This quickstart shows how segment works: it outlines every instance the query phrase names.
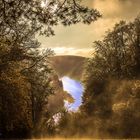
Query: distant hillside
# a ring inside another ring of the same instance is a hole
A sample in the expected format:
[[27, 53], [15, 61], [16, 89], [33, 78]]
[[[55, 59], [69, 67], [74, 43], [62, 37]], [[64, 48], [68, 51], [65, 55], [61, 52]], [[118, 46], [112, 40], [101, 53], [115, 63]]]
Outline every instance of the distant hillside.
[[62, 56], [55, 56], [51, 58], [51, 63], [54, 69], [57, 73], [59, 77], [68, 76], [75, 79], [80, 80], [82, 76], [83, 69], [84, 63], [86, 59], [85, 57], [75, 56], [66, 55]]

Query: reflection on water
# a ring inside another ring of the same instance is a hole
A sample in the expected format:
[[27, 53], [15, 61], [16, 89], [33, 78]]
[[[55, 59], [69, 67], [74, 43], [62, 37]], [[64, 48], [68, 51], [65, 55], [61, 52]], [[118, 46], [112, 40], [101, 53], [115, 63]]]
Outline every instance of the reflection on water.
[[68, 92], [70, 94], [71, 94], [75, 101], [74, 103], [68, 103], [66, 100], [65, 103], [66, 108], [68, 108], [68, 110], [75, 111], [77, 111], [80, 105], [81, 105], [82, 100], [81, 96], [82, 98], [83, 92], [83, 87], [81, 83], [80, 82], [70, 78], [66, 76], [64, 78], [63, 76], [61, 80], [62, 80], [64, 90]]

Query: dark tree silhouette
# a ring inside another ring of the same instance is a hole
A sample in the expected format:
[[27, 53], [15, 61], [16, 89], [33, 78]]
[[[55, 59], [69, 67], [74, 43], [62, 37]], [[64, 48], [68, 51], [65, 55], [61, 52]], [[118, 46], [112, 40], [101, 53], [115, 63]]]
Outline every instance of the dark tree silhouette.
[[22, 137], [29, 136], [30, 132], [33, 130], [40, 120], [41, 117], [44, 112], [44, 107], [47, 103], [47, 97], [54, 91], [50, 85], [50, 76], [52, 75], [52, 71], [48, 63], [48, 58], [52, 56], [53, 52], [47, 49], [44, 53], [38, 50], [40, 43], [36, 40], [35, 35], [38, 34], [47, 36], [54, 35], [53, 27], [58, 25], [59, 23], [65, 26], [82, 22], [88, 24], [97, 20], [102, 15], [96, 10], [81, 6], [79, 2], [74, 0], [66, 0], [62, 1], [56, 0], [52, 0], [47, 3], [43, 0], [0, 0], [0, 137]]
[[121, 138], [139, 138], [140, 134], [138, 130], [140, 127], [140, 125], [137, 125], [138, 121], [140, 118], [140, 113], [139, 103], [140, 99], [138, 95], [139, 95], [140, 91], [140, 74], [139, 70], [140, 66], [140, 58], [139, 60], [140, 53], [139, 42], [140, 38], [139, 33], [140, 35], [140, 18], [138, 17], [132, 22], [128, 23], [121, 21], [111, 30], [107, 32], [103, 40], [94, 42], [94, 53], [92, 57], [88, 60], [85, 73], [84, 81], [85, 85], [85, 89], [83, 97], [83, 103], [81, 107], [81, 112], [83, 112], [89, 116], [93, 118], [93, 121], [98, 121], [98, 125], [93, 127], [98, 130], [98, 135], [107, 137], [106, 136], [114, 138], [114, 137]]

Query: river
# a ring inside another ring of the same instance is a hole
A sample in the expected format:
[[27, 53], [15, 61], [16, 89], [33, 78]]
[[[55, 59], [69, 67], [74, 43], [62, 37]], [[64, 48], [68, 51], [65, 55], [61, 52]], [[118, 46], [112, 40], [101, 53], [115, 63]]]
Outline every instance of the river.
[[69, 102], [65, 101], [65, 106], [68, 110], [73, 111], [77, 111], [82, 102], [82, 98], [83, 92], [84, 89], [82, 84], [80, 84], [82, 83], [78, 81], [70, 78], [71, 77], [65, 76], [61, 78], [63, 85], [64, 90], [68, 92], [74, 99], [75, 100], [74, 103], [67, 103]]

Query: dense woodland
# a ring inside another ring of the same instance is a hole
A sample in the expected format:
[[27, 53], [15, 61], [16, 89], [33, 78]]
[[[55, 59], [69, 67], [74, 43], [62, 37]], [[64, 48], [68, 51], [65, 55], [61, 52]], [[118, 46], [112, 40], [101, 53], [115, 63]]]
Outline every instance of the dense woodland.
[[[85, 88], [83, 98], [83, 102], [78, 113], [63, 115], [66, 117], [62, 118], [61, 127], [64, 131], [65, 136], [69, 135], [82, 136], [84, 137], [86, 135], [90, 137], [103, 138], [140, 138], [140, 131], [139, 133], [140, 125], [139, 121], [140, 119], [140, 63], [140, 17], [137, 17], [133, 22], [127, 23], [125, 21], [121, 21], [115, 25], [113, 29], [108, 31], [105, 35], [103, 40], [99, 41], [95, 41], [93, 47], [93, 53], [92, 58], [89, 58], [86, 63], [84, 76], [83, 77], [83, 81]], [[65, 129], [63, 125], [67, 126]]]
[[[63, 97], [58, 104], [50, 103], [49, 99], [54, 102], [57, 102], [60, 93], [64, 95], [63, 87], [61, 82], [55, 72], [51, 67], [49, 58], [55, 55], [53, 51], [49, 49], [43, 50], [39, 49], [40, 44], [35, 37], [36, 34], [44, 35], [47, 37], [54, 35], [53, 26], [60, 24], [67, 26], [81, 22], [85, 24], [89, 24], [97, 20], [102, 15], [96, 10], [81, 6], [78, 1], [72, 0], [65, 0], [61, 1], [53, 0], [45, 7], [41, 6], [42, 0], [0, 0], [0, 137], [5, 138], [16, 138], [47, 137], [59, 136], [62, 137], [77, 137], [112, 138], [140, 138], [140, 131], [139, 133], [140, 126], [139, 120], [140, 120], [140, 65], [140, 17], [138, 17], [132, 22], [128, 23], [124, 21], [121, 21], [114, 26], [114, 28], [106, 32], [103, 40], [95, 41], [93, 47], [93, 55], [85, 63], [85, 67], [83, 75], [83, 82], [85, 89], [82, 104], [78, 112], [68, 112], [64, 107], [63, 99], [68, 97]], [[57, 9], [53, 10], [55, 5], [57, 5]], [[53, 97], [57, 93], [57, 98]]]

